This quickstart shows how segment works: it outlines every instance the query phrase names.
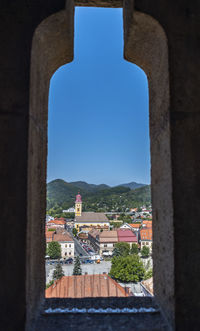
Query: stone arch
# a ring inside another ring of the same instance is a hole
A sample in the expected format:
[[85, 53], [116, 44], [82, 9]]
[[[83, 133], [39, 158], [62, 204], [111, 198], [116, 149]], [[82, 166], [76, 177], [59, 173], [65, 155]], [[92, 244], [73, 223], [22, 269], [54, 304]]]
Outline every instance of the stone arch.
[[62, 65], [73, 61], [74, 7], [72, 1], [68, 1], [66, 9], [50, 16], [40, 23], [36, 29], [34, 34], [32, 43], [31, 62], [30, 97], [29, 120], [29, 142], [28, 165], [28, 215], [27, 238], [27, 308], [28, 306], [27, 317], [28, 321], [34, 317], [38, 307], [44, 298], [45, 270], [44, 264], [45, 246], [45, 229], [44, 224], [46, 212], [46, 177], [47, 159], [48, 103], [49, 87], [50, 79], [54, 72]]
[[165, 312], [170, 320], [174, 319], [173, 313], [174, 295], [174, 248], [172, 190], [171, 148], [170, 137], [170, 123], [169, 110], [170, 106], [169, 83], [168, 56], [168, 47], [166, 35], [162, 27], [155, 19], [148, 15], [135, 11], [131, 17], [129, 8], [124, 7], [124, 56], [126, 60], [134, 63], [143, 69], [147, 75], [149, 87], [149, 115], [150, 137], [151, 161], [151, 186], [153, 210], [153, 246], [154, 268], [154, 292], [161, 306], [165, 308]]
[[[172, 313], [173, 309], [173, 237], [171, 173], [170, 138], [169, 119], [169, 89], [168, 66], [168, 50], [166, 36], [158, 22], [148, 15], [137, 12], [130, 16], [133, 10], [124, 6], [124, 58], [128, 61], [134, 63], [142, 68], [147, 75], [149, 84], [149, 101], [151, 149], [151, 160], [152, 192], [154, 227], [154, 268], [155, 292], [159, 302], [166, 311], [169, 317], [173, 319]], [[44, 291], [45, 275], [43, 258], [45, 250], [44, 229], [44, 221], [46, 209], [46, 170], [48, 103], [49, 83], [51, 76], [60, 66], [73, 60], [73, 25], [74, 7], [72, 1], [68, 1], [66, 9], [50, 16], [41, 23], [35, 31], [32, 44], [31, 63], [29, 130], [28, 184], [28, 217], [27, 240], [27, 310], [28, 321], [36, 317], [37, 309], [44, 298]]]

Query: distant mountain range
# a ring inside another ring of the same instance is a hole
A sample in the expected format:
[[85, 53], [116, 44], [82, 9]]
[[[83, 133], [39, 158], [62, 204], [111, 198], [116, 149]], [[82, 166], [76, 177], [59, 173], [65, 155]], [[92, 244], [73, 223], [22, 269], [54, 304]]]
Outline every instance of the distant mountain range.
[[129, 182], [131, 183], [123, 184], [118, 185], [120, 186], [127, 187], [131, 189], [132, 190], [145, 186], [147, 186], [147, 184], [138, 183], [134, 182]]
[[111, 205], [126, 203], [122, 201], [129, 201], [131, 205], [131, 200], [133, 199], [139, 203], [146, 202], [150, 203], [151, 199], [150, 194], [150, 186], [133, 182], [112, 187], [105, 184], [96, 185], [94, 184], [89, 184], [83, 181], [67, 182], [61, 179], [57, 179], [52, 181], [47, 184], [47, 209], [56, 207], [54, 205], [62, 206], [64, 209], [74, 205], [75, 197], [79, 190], [82, 195], [85, 207], [88, 209], [93, 205], [96, 209], [98, 204], [105, 200], [104, 204], [109, 203], [111, 209]]

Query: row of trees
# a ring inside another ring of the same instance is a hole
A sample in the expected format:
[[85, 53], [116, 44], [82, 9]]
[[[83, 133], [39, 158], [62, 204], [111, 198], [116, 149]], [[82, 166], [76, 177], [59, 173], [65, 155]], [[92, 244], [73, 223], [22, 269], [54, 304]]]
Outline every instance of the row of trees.
[[[61, 264], [59, 263], [58, 263], [55, 268], [53, 274], [53, 278], [46, 286], [46, 288], [50, 287], [54, 282], [56, 280], [58, 280], [64, 276], [64, 272]], [[73, 275], [82, 275], [82, 272], [80, 260], [79, 256], [77, 256], [75, 260], [75, 262], [73, 270]]]
[[[126, 256], [134, 254], [138, 255], [137, 254], [139, 253], [138, 246], [137, 244], [132, 244], [132, 247], [130, 248], [129, 244], [125, 242], [120, 242], [115, 244], [115, 247], [113, 251], [113, 256]], [[141, 251], [141, 255], [144, 259], [145, 258], [149, 257], [150, 253], [149, 247], [145, 246], [144, 245]]]

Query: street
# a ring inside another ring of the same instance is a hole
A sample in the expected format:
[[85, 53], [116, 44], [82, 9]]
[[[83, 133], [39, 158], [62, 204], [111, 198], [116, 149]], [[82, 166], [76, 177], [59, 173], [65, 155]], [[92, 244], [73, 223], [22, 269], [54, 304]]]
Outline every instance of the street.
[[[99, 264], [94, 263], [92, 264], [81, 264], [82, 272], [82, 274], [86, 273], [91, 274], [102, 274], [103, 272], [107, 273], [110, 271], [111, 265], [111, 261], [103, 261]], [[55, 266], [46, 264], [46, 283], [47, 283], [52, 280], [53, 271], [55, 267]], [[64, 265], [62, 266], [65, 276], [69, 276], [73, 274], [73, 272], [74, 264], [70, 264], [68, 265]]]

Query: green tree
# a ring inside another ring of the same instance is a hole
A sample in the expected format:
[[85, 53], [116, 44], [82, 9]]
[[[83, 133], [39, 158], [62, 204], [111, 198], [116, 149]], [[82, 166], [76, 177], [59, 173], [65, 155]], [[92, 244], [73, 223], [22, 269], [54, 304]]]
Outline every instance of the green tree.
[[149, 247], [145, 246], [144, 245], [141, 251], [141, 253], [142, 257], [147, 258], [150, 254], [150, 252]]
[[76, 236], [78, 232], [79, 231], [75, 228], [73, 228], [72, 232], [74, 236]]
[[130, 254], [138, 254], [138, 245], [136, 244], [132, 244], [131, 251], [130, 249]]
[[60, 263], [58, 264], [57, 264], [55, 269], [53, 273], [53, 279], [56, 280], [57, 280], [64, 276], [64, 272]]
[[140, 281], [144, 278], [145, 270], [143, 264], [140, 259], [138, 255], [129, 255], [131, 256], [121, 257], [115, 257], [112, 259], [112, 263], [111, 268], [109, 275], [113, 278], [119, 281], [126, 282], [136, 282]]
[[82, 271], [80, 261], [80, 259], [78, 255], [75, 260], [74, 268], [73, 271], [73, 275], [82, 275]]
[[47, 253], [50, 257], [50, 258], [54, 259], [58, 259], [61, 258], [61, 246], [58, 242], [54, 241], [53, 241], [48, 244]]
[[145, 272], [144, 280], [145, 278], [145, 280], [151, 278], [153, 275], [153, 271], [154, 270], [150, 269], [149, 270]]
[[129, 255], [130, 251], [130, 247], [128, 243], [124, 242], [118, 242], [120, 243], [116, 243], [115, 246], [114, 250], [113, 251], [113, 256], [125, 256]]

